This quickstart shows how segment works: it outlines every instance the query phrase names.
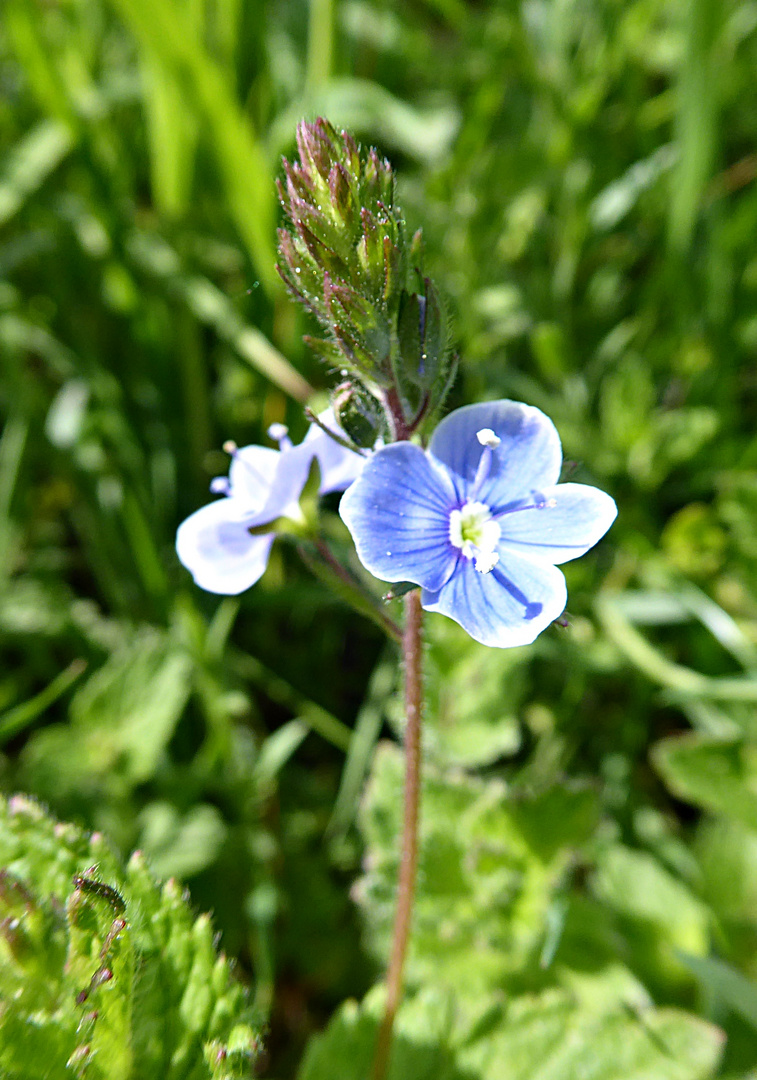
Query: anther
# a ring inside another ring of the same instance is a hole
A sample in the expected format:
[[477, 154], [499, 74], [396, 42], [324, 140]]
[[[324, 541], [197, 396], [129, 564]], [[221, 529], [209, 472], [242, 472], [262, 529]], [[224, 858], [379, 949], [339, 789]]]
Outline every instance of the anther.
[[270, 425], [267, 430], [267, 433], [270, 439], [276, 442], [281, 443], [285, 441], [288, 443], [288, 428], [284, 423], [275, 422]]
[[485, 428], [478, 431], [476, 435], [478, 441], [481, 445], [490, 449], [494, 449], [501, 444], [501, 440], [491, 428]]

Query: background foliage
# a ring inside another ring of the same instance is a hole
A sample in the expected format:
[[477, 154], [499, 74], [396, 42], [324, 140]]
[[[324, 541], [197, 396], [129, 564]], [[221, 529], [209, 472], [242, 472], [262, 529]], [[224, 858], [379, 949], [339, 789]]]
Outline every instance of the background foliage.
[[285, 0], [5, 0], [0, 35], [0, 727], [2, 788], [37, 796], [57, 815], [105, 832], [124, 856], [139, 846], [156, 874], [186, 881], [198, 910], [212, 909], [226, 948], [252, 981], [254, 1009], [268, 1019], [262, 1077], [359, 1077], [380, 1011], [374, 994], [340, 1008], [326, 1033], [309, 1040], [346, 997], [364, 998], [385, 960], [396, 850], [399, 780], [397, 735], [395, 656], [376, 630], [333, 600], [280, 545], [261, 584], [237, 602], [199, 594], [173, 555], [175, 526], [206, 499], [209, 477], [226, 470], [222, 441], [259, 442], [274, 419], [303, 432], [301, 403], [328, 380], [300, 341], [307, 324], [276, 282], [274, 180], [301, 116], [323, 113], [393, 159], [409, 227], [425, 229], [429, 272], [450, 299], [461, 370], [452, 403], [508, 396], [541, 406], [556, 422], [575, 479], [596, 483], [615, 496], [621, 513], [607, 540], [568, 571], [570, 627], [553, 627], [530, 649], [488, 652], [442, 618], [429, 618], [427, 776], [420, 896], [394, 1075], [407, 1077], [692, 1080], [757, 1076], [757, 186], [757, 4], [752, 0]]

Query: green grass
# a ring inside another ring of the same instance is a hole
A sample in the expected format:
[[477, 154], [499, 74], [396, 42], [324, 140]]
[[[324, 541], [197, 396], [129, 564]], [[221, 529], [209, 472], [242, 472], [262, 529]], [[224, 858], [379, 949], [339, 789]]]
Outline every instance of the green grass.
[[[476, 802], [506, 790], [524, 806], [490, 843], [509, 846], [511, 884], [449, 852], [430, 864], [424, 919], [449, 922], [450, 941], [480, 918], [486, 951], [517, 939], [509, 963], [481, 972], [482, 1001], [567, 987], [620, 964], [643, 1000], [720, 1024], [727, 1037], [721, 1063], [681, 1073], [744, 1080], [755, 1063], [754, 990], [757, 968], [757, 817], [754, 810], [757, 660], [757, 197], [754, 5], [736, 0], [563, 0], [445, 2], [200, 0], [6, 0], [0, 39], [0, 764], [3, 789], [28, 791], [82, 826], [104, 830], [124, 853], [141, 846], [165, 874], [183, 876], [199, 909], [213, 908], [227, 949], [255, 985], [256, 1005], [271, 1012], [267, 1077], [294, 1077], [306, 1041], [345, 997], [363, 995], [380, 969], [386, 896], [378, 863], [366, 868], [356, 906], [349, 897], [366, 849], [379, 862], [392, 837], [379, 834], [383, 771], [374, 744], [397, 725], [390, 663], [379, 631], [333, 599], [281, 545], [263, 581], [237, 603], [200, 594], [177, 562], [172, 544], [177, 524], [207, 499], [209, 478], [226, 470], [223, 441], [261, 442], [272, 420], [304, 432], [303, 403], [330, 383], [301, 340], [312, 328], [286, 295], [274, 270], [280, 154], [292, 155], [296, 120], [321, 112], [391, 157], [409, 229], [424, 228], [428, 271], [449, 301], [461, 371], [450, 404], [508, 396], [540, 406], [556, 421], [575, 478], [609, 490], [621, 511], [606, 542], [568, 570], [570, 628], [549, 630], [533, 648], [500, 655], [471, 644], [441, 619], [428, 619], [430, 747], [439, 824], [458, 796]], [[549, 834], [550, 814], [576, 789], [593, 795], [564, 834]], [[412, 971], [425, 994], [433, 952], [424, 937]], [[665, 897], [686, 895], [684, 931], [664, 915]], [[454, 843], [488, 843], [467, 817]], [[524, 905], [491, 913], [510, 886]], [[484, 1077], [473, 1050], [454, 1067]], [[506, 1022], [466, 1013], [476, 1032]], [[649, 896], [629, 887], [642, 866]]]

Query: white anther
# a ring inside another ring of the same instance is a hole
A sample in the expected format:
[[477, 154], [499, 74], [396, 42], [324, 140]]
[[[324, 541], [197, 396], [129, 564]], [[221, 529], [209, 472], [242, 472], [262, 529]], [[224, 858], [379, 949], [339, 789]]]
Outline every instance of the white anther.
[[499, 561], [499, 554], [496, 552], [478, 552], [474, 558], [474, 566], [477, 571], [483, 574], [489, 573]]
[[288, 427], [282, 423], [275, 422], [268, 427], [267, 434], [271, 440], [278, 442], [285, 438], [288, 434]]
[[500, 559], [496, 549], [501, 533], [499, 524], [493, 519], [489, 507], [481, 502], [467, 502], [462, 508], [451, 510], [449, 520], [449, 540], [453, 546], [459, 548], [464, 557], [473, 560], [475, 569], [482, 573], [489, 573]]
[[485, 428], [478, 431], [476, 436], [480, 444], [483, 446], [493, 449], [500, 445], [501, 440], [491, 428]]

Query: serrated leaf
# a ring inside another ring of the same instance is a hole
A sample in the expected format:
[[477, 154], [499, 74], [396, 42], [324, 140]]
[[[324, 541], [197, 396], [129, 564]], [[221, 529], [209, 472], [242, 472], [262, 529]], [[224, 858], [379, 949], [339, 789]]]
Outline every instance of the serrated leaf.
[[540, 995], [515, 999], [503, 1009], [500, 1023], [484, 1038], [458, 1055], [460, 1062], [482, 1080], [553, 1080], [704, 1080], [712, 1075], [721, 1053], [723, 1035], [717, 1028], [695, 1017], [674, 1009], [648, 1009], [635, 1012], [628, 1009], [591, 1010], [578, 1007], [570, 996], [558, 991], [548, 991]]
[[[424, 775], [420, 845], [420, 866], [407, 971], [411, 986], [428, 980], [438, 986], [454, 986], [461, 996], [478, 997], [486, 988], [499, 987], [506, 976], [518, 970], [540, 949], [548, 910], [569, 855], [567, 848], [544, 861], [532, 848], [519, 825], [507, 788], [500, 780], [483, 781], [458, 773], [446, 776], [429, 766]], [[393, 917], [398, 866], [403, 766], [399, 749], [385, 743], [379, 747], [359, 818], [366, 845], [366, 871], [354, 890], [365, 914], [370, 948], [384, 961]], [[474, 951], [477, 963], [469, 962]]]
[[[450, 1008], [449, 996], [428, 988], [413, 1001], [403, 1005], [397, 1015], [387, 1080], [474, 1080], [473, 1075], [458, 1068], [448, 1043]], [[325, 1031], [310, 1041], [298, 1075], [298, 1080], [362, 1080], [369, 1075], [381, 1016], [382, 996], [374, 993], [360, 1005], [354, 1001], [345, 1002]]]
[[0, 896], [0, 974], [0, 1073], [4, 1080], [82, 1076], [89, 1080], [219, 1080], [248, 1074], [258, 1043], [243, 988], [232, 979], [228, 963], [216, 953], [209, 916], [195, 919], [179, 886], [174, 881], [159, 889], [141, 857], [136, 854], [124, 868], [100, 835], [87, 836], [75, 827], [53, 821], [32, 800], [18, 797], [0, 803]]
[[[593, 1007], [559, 989], [514, 998], [505, 1005], [479, 1006], [480, 1022], [472, 1033], [460, 1025], [454, 994], [429, 988], [399, 1009], [387, 1080], [550, 1080], [704, 1080], [714, 1074], [724, 1041], [718, 1028], [682, 1011], [619, 1003], [614, 994], [598, 996]], [[324, 1033], [315, 1037], [309, 1045], [297, 1080], [363, 1080], [369, 1073], [381, 1011], [381, 996], [373, 993], [361, 1004], [346, 1002]]]

